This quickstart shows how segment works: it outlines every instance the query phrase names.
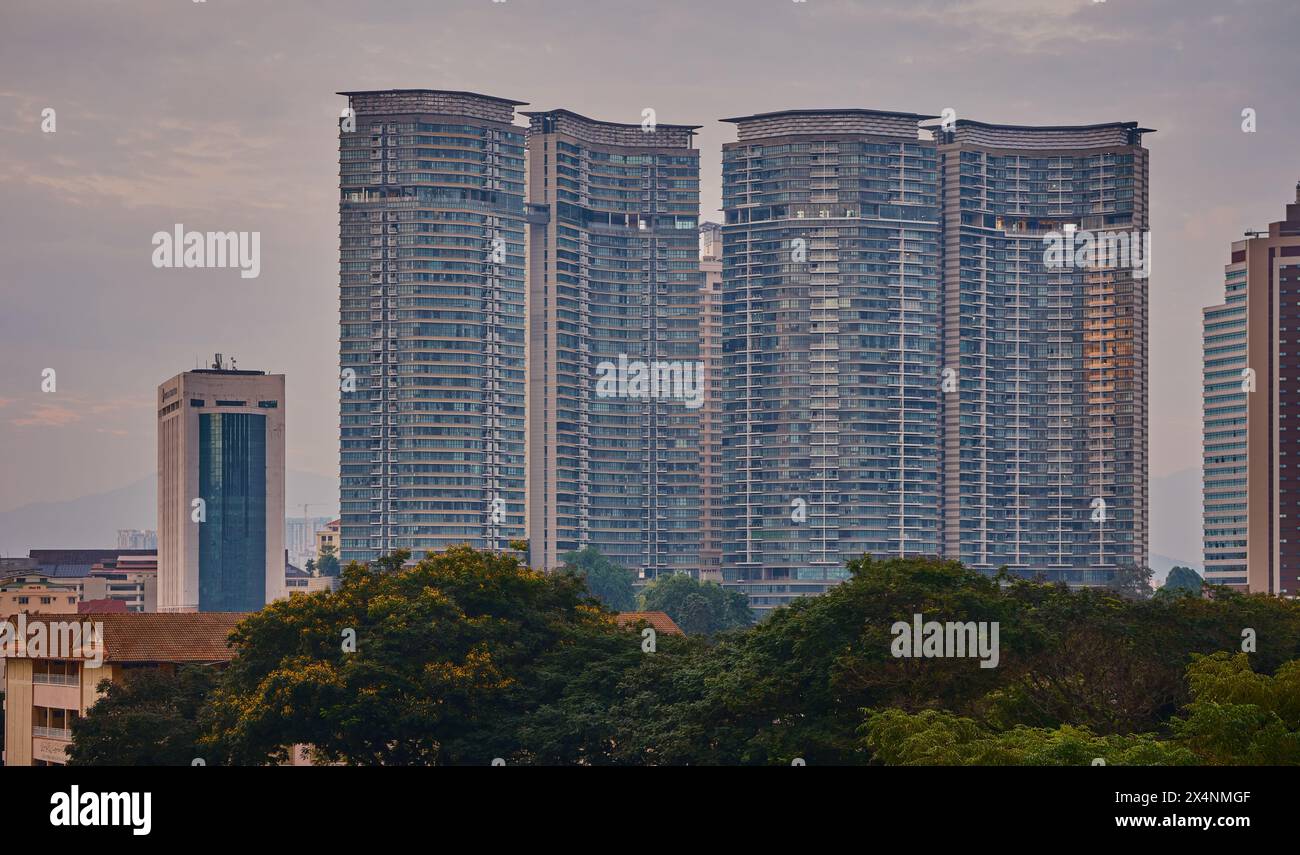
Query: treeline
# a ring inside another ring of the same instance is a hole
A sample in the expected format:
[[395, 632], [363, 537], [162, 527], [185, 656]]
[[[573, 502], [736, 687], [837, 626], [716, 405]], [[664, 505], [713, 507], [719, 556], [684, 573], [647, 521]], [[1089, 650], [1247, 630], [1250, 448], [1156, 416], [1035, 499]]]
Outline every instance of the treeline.
[[[992, 578], [940, 559], [854, 560], [850, 578], [823, 596], [796, 601], [755, 626], [685, 637], [658, 637], [650, 653], [637, 627], [618, 628], [609, 609], [587, 591], [582, 572], [536, 573], [510, 557], [460, 547], [403, 568], [403, 554], [343, 569], [341, 588], [276, 602], [242, 622], [234, 637], [239, 653], [227, 669], [137, 676], [108, 692], [74, 728], [71, 762], [93, 764], [261, 764], [285, 762], [294, 746], [310, 745], [316, 762], [362, 764], [605, 764], [867, 764], [1300, 763], [1300, 602], [1224, 591], [1130, 600], [1107, 590], [1076, 590], [1006, 577]], [[998, 623], [996, 668], [968, 657], [895, 658], [891, 626], [923, 620]]]

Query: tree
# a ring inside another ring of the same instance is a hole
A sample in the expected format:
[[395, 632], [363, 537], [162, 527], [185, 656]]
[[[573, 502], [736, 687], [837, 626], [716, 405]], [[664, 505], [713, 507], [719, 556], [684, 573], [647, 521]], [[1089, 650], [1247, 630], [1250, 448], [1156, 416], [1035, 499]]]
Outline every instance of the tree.
[[1129, 599], [1149, 599], [1153, 594], [1151, 583], [1153, 572], [1150, 567], [1131, 564], [1121, 566], [1112, 572], [1111, 576], [1107, 583], [1108, 588]]
[[967, 766], [1002, 766], [1023, 765], [1046, 766], [1088, 766], [1100, 757], [1107, 765], [1197, 765], [1200, 761], [1196, 754], [1181, 745], [1159, 739], [1153, 734], [1097, 736], [1087, 728], [1065, 724], [1057, 728], [1033, 728], [1021, 726], [1005, 731], [993, 730], [976, 721], [944, 711], [929, 710], [911, 715], [897, 708], [869, 712], [862, 728], [864, 745], [872, 753], [874, 762], [885, 765]]
[[[518, 736], [529, 716], [562, 701], [571, 682], [598, 672], [616, 680], [620, 668], [600, 666], [613, 651], [622, 651], [624, 662], [638, 662], [639, 640], [590, 599], [577, 575], [531, 571], [513, 555], [482, 552], [464, 546], [429, 555], [412, 567], [403, 566], [410, 554], [399, 551], [366, 565], [349, 564], [337, 591], [276, 601], [240, 623], [232, 637], [238, 651], [205, 713], [206, 742], [221, 759], [242, 765], [283, 762], [294, 744], [310, 744], [321, 761], [369, 765], [489, 764], [494, 757], [529, 759], [532, 750]], [[550, 731], [553, 751], [607, 741], [606, 733], [594, 725], [583, 734], [561, 738]]]
[[675, 574], [660, 577], [644, 589], [641, 596], [642, 609], [666, 612], [687, 634], [709, 634], [752, 625], [754, 617], [746, 596], [742, 593], [725, 589], [716, 583], [699, 581], [686, 574]]
[[173, 672], [158, 669], [128, 670], [119, 683], [103, 679], [97, 689], [104, 694], [72, 727], [72, 743], [68, 753], [69, 765], [130, 766], [190, 766], [195, 759], [211, 757], [199, 745], [200, 731], [198, 720], [201, 709], [217, 681], [216, 670], [209, 666], [187, 666]]
[[315, 562], [315, 570], [320, 576], [336, 577], [340, 575], [340, 563], [338, 558], [335, 553], [335, 546], [327, 544], [321, 547], [319, 559]]
[[575, 574], [584, 579], [587, 589], [610, 609], [621, 612], [634, 610], [636, 602], [632, 572], [615, 563], [593, 546], [588, 546], [581, 550], [570, 552], [562, 556], [564, 570]]
[[1104, 736], [1094, 735], [1088, 728], [1065, 724], [1052, 728], [1016, 727], [1004, 730], [945, 711], [929, 710], [913, 715], [898, 709], [867, 710], [862, 730], [864, 747], [872, 753], [875, 762], [890, 765], [1088, 765], [1100, 757], [1109, 765], [1300, 765], [1300, 659], [1285, 663], [1272, 678], [1252, 671], [1247, 655], [1220, 652], [1207, 656], [1194, 656], [1186, 672], [1192, 695], [1184, 717], [1171, 720], [1172, 737], [1151, 732]]
[[[340, 590], [274, 602], [239, 625], [236, 655], [200, 712], [201, 756], [215, 763], [281, 763], [295, 744], [314, 745], [320, 761], [356, 764], [486, 764], [498, 756], [513, 764], [780, 764], [942, 763], [1073, 764], [1101, 756], [1109, 763], [1300, 763], [1300, 602], [1215, 588], [1211, 596], [1128, 599], [1107, 588], [1082, 589], [981, 573], [940, 558], [856, 559], [848, 563], [849, 578], [819, 597], [800, 598], [757, 625], [717, 632], [717, 586], [669, 576], [647, 588], [647, 606], [659, 605], [696, 636], [659, 638], [656, 652], [643, 651], [637, 630], [620, 627], [575, 573], [536, 573], [511, 556], [459, 547], [409, 565], [405, 550], [345, 568]], [[964, 622], [999, 627], [996, 668], [971, 655], [896, 656], [894, 622], [911, 623], [918, 614], [927, 622]], [[112, 742], [114, 762], [150, 762], [158, 747], [135, 736]], [[118, 703], [117, 716], [156, 714], [151, 695], [136, 692], [134, 704]], [[1241, 649], [1244, 627], [1257, 642], [1248, 658], [1224, 653]], [[192, 715], [151, 723], [155, 729], [183, 728]]]
[[1199, 596], [1203, 585], [1203, 579], [1195, 570], [1182, 566], [1174, 566], [1170, 571], [1164, 584], [1157, 593], [1168, 596], [1173, 595], [1188, 595]]
[[[881, 560], [865, 557], [848, 562], [851, 577], [821, 596], [799, 599], [744, 632], [721, 635], [696, 658], [652, 657], [629, 675], [611, 714], [625, 727], [614, 750], [620, 761], [671, 764], [788, 764], [795, 756], [817, 765], [872, 763], [872, 749], [859, 735], [860, 710], [893, 708], [913, 716], [932, 709], [975, 721], [995, 733], [1025, 727], [1052, 732], [1069, 725], [1076, 733], [1051, 740], [1098, 739], [1167, 731], [1171, 718], [1190, 701], [1186, 669], [1193, 654], [1240, 648], [1242, 627], [1252, 627], [1262, 641], [1250, 661], [1264, 673], [1300, 656], [1300, 602], [1223, 591], [1214, 598], [1127, 599], [1105, 588], [1072, 590], [1064, 585], [986, 576], [952, 561], [918, 557]], [[998, 622], [1000, 655], [996, 668], [983, 668], [972, 657], [894, 658], [890, 626], [920, 613], [926, 621]]]
[[1186, 717], [1173, 719], [1172, 726], [1177, 738], [1200, 756], [1205, 763], [1215, 765], [1300, 765], [1300, 660], [1284, 663], [1272, 677], [1254, 672], [1247, 654], [1219, 652], [1209, 656], [1197, 657], [1187, 671], [1193, 699], [1188, 705]]

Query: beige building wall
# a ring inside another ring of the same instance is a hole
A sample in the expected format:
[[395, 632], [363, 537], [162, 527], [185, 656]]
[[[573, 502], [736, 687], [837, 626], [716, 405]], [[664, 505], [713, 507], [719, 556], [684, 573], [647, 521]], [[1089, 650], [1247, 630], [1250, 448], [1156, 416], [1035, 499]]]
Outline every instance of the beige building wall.
[[62, 709], [83, 715], [101, 697], [97, 687], [101, 681], [120, 679], [120, 668], [108, 662], [94, 668], [80, 661], [76, 683], [69, 685], [41, 682], [33, 679], [33, 658], [8, 659], [5, 677], [5, 745], [4, 766], [31, 766], [36, 761], [60, 764], [67, 764], [66, 750], [71, 741], [44, 733], [38, 736], [35, 726], [35, 708], [40, 707]]
[[332, 546], [336, 557], [340, 555], [340, 520], [335, 520], [316, 532], [316, 558], [322, 557], [324, 546]]
[[77, 586], [32, 582], [0, 586], [0, 617], [5, 617], [24, 612], [31, 614], [73, 614], [77, 612], [81, 596]]

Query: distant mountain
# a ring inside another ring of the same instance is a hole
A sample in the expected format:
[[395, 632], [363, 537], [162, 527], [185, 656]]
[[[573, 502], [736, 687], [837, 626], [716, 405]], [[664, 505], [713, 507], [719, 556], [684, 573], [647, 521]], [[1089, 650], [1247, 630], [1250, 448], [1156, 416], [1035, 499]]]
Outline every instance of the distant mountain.
[[[157, 529], [157, 478], [153, 475], [114, 490], [64, 501], [34, 503], [0, 513], [0, 556], [25, 556], [32, 548], [112, 548], [116, 546], [118, 529]], [[337, 517], [339, 489], [337, 479], [306, 472], [290, 471], [286, 473], [286, 516], [302, 516], [302, 502], [309, 502], [308, 515]]]
[[1175, 566], [1181, 566], [1188, 567], [1194, 570], [1200, 575], [1204, 575], [1203, 567], [1200, 561], [1173, 558], [1153, 553], [1149, 555], [1149, 565], [1153, 572], [1153, 582], [1157, 588], [1163, 585], [1170, 570]]

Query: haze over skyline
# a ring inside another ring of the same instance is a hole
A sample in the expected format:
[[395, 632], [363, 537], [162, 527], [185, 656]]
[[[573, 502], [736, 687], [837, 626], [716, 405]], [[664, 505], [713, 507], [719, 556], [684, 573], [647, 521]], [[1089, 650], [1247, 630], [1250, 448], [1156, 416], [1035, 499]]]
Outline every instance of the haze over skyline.
[[[112, 490], [155, 471], [154, 387], [219, 350], [248, 368], [287, 374], [288, 467], [334, 477], [337, 472], [337, 117], [345, 102], [335, 91], [397, 87], [461, 89], [529, 101], [529, 109], [564, 107], [604, 120], [638, 122], [648, 106], [661, 122], [701, 124], [702, 219], [719, 219], [720, 146], [735, 135], [720, 117], [800, 107], [872, 107], [1018, 124], [1081, 124], [1135, 120], [1150, 129], [1154, 266], [1151, 282], [1150, 464], [1153, 480], [1200, 467], [1200, 308], [1219, 301], [1230, 241], [1277, 218], [1300, 174], [1300, 119], [1292, 108], [1300, 66], [1292, 43], [1300, 12], [1293, 2], [1022, 0], [851, 2], [785, 0], [577, 4], [546, 0], [276, 4], [215, 0], [206, 3], [74, 5], [10, 2], [0, 14], [7, 45], [0, 55], [0, 178], [8, 203], [0, 250], [6, 262], [0, 318], [0, 510]], [[261, 231], [261, 275], [242, 280], [237, 271], [154, 269], [150, 236], [179, 223], [196, 230]], [[1176, 534], [1196, 542], [1200, 519], [1168, 518], [1153, 506], [1152, 550]], [[41, 133], [41, 110], [57, 110], [57, 132]], [[57, 392], [41, 393], [41, 371], [57, 370]], [[1258, 111], [1258, 132], [1242, 133], [1244, 108]]]

